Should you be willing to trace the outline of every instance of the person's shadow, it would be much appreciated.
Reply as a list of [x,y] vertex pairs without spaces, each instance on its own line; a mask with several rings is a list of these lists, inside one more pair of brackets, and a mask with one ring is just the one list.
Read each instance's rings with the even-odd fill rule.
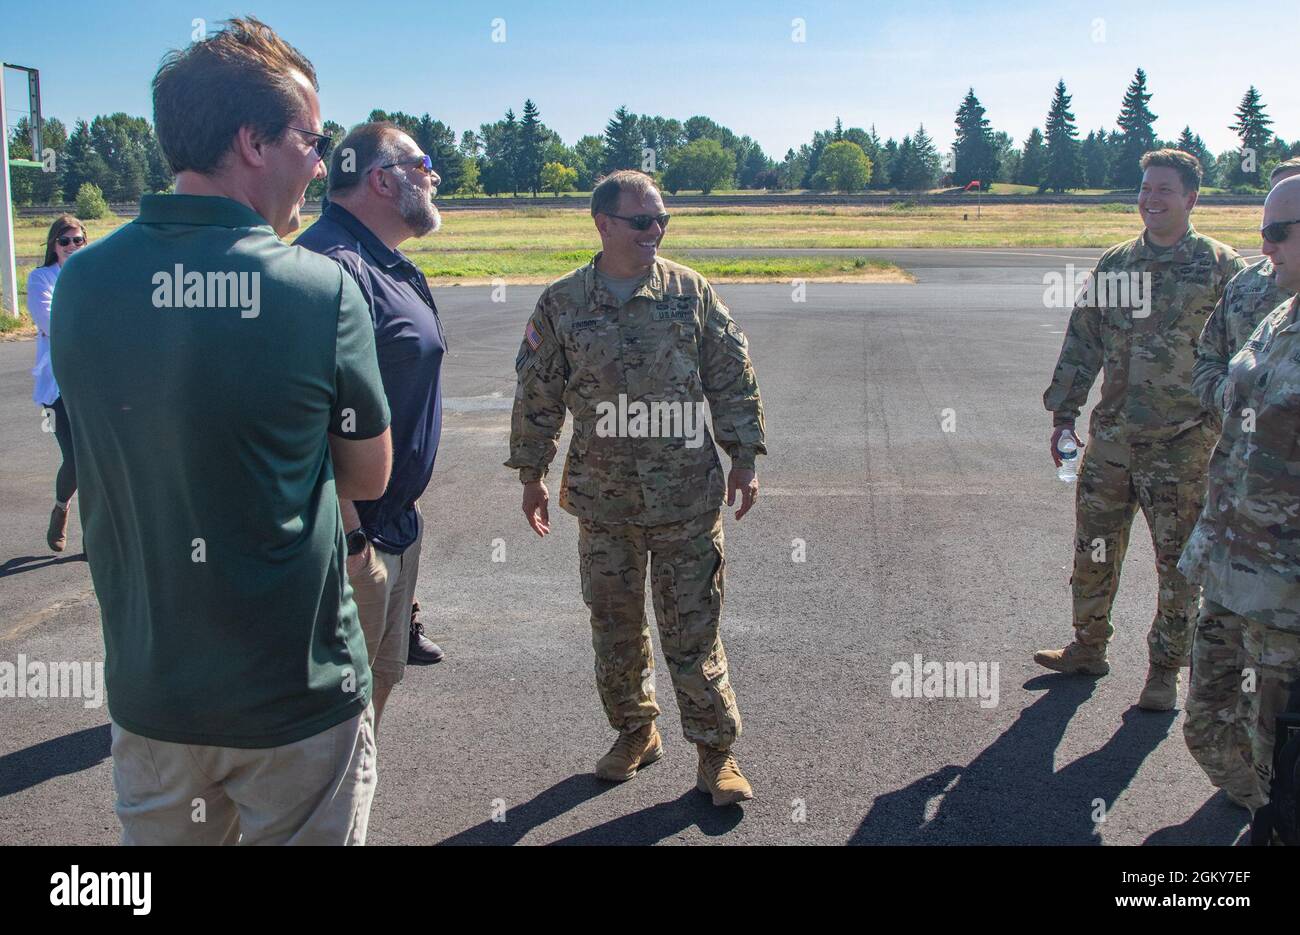
[[1249,845],[1249,835],[1242,834],[1250,823],[1250,814],[1246,809],[1231,802],[1223,792],[1216,792],[1191,816],[1184,822],[1157,830],[1145,839],[1143,845],[1173,845],[1232,844]]
[[68,555],[28,556],[15,557],[0,564],[0,578],[71,562],[83,562],[87,560],[84,552]]
[[[676,800],[657,804],[575,833],[556,842],[556,844],[641,845],[653,844],[697,825],[706,835],[715,836],[730,830],[743,819],[743,810],[738,806],[721,809],[713,806],[708,796],[691,789]],[[611,784],[602,781],[587,773],[568,777],[525,803],[507,809],[501,821],[488,820],[443,840],[438,845],[513,845],[520,841],[534,829],[613,788]]]
[[109,723],[71,733],[0,757],[0,798],[41,784],[50,779],[91,768],[110,757],[111,745],[111,732]]
[[1055,772],[1054,753],[1072,716],[1094,691],[1094,680],[1045,674],[1025,684],[1027,691],[1046,689],[1042,696],[1021,713],[1014,724],[965,767],[948,765],[899,790],[878,797],[848,844],[1101,844],[1099,819],[1107,814],[1145,760],[1167,735],[1177,712],[1147,712],[1134,707],[1124,713],[1122,726],[1102,747]]

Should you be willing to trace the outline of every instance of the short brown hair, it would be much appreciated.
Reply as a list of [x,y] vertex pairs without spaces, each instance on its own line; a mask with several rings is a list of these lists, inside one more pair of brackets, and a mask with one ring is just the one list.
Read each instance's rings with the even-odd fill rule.
[[1176,169],[1185,191],[1199,191],[1203,174],[1200,162],[1194,155],[1178,149],[1167,148],[1146,152],[1140,160],[1140,166],[1144,171],[1151,167],[1166,167]]
[[250,17],[230,19],[221,30],[183,49],[168,52],[152,82],[155,128],[159,144],[173,172],[192,171],[211,174],[223,162],[240,127],[249,126],[264,140],[277,142],[304,107],[303,92],[295,76],[300,73],[314,89],[319,89],[312,63],[258,19]]
[[59,260],[55,248],[55,243],[59,237],[69,230],[79,230],[83,236],[87,236],[84,223],[70,214],[63,214],[55,219],[50,228],[47,237],[46,249],[42,266],[52,266]]
[[354,126],[333,153],[329,170],[327,194],[332,197],[355,187],[375,165],[402,158],[402,154],[393,142],[394,134],[405,134],[401,127],[389,121],[374,121]]
[[1280,175],[1288,173],[1300,173],[1300,156],[1293,157],[1281,162],[1273,168],[1270,174],[1270,183],[1275,184]]
[[592,193],[590,210],[593,217],[601,213],[609,215],[617,212],[620,195],[625,191],[643,196],[650,190],[658,190],[653,178],[646,173],[631,169],[622,169],[611,173],[599,180]]

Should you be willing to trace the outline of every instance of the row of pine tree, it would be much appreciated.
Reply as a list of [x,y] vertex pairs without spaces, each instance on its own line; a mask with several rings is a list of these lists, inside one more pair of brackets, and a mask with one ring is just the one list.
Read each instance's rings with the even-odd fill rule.
[[[389,119],[404,128],[434,161],[444,194],[514,194],[589,190],[602,174],[624,167],[654,172],[666,190],[797,189],[925,191],[941,185],[1016,183],[1054,192],[1088,189],[1133,190],[1140,182],[1139,156],[1158,146],[1175,146],[1197,155],[1206,173],[1203,185],[1242,190],[1261,188],[1275,162],[1300,153],[1300,142],[1289,144],[1275,134],[1258,90],[1252,85],[1243,96],[1230,128],[1242,142],[1239,148],[1214,156],[1188,125],[1174,141],[1157,137],[1146,73],[1139,68],[1127,89],[1114,128],[1091,130],[1081,139],[1065,80],[1058,81],[1042,129],[1034,128],[1020,147],[1006,132],[995,131],[972,87],[956,111],[956,139],[951,153],[942,155],[923,124],[900,140],[881,140],[874,129],[844,128],[840,120],[777,162],[767,156],[757,142],[701,115],[684,120],[635,114],[620,106],[600,135],[585,135],[570,147],[543,122],[537,104],[527,99],[518,115],[510,108],[501,119],[461,133],[431,116],[374,110],[369,119]],[[144,192],[167,190],[172,179],[148,120],[119,113],[77,122],[71,135],[56,117],[44,121],[42,144],[55,172],[13,169],[11,179],[15,204],[54,204],[73,199],[84,183],[97,186],[109,202],[134,202]],[[26,118],[16,124],[8,142],[11,158],[32,158]],[[326,120],[325,130],[341,140],[344,127]],[[319,197],[323,184],[315,182],[308,196]]]

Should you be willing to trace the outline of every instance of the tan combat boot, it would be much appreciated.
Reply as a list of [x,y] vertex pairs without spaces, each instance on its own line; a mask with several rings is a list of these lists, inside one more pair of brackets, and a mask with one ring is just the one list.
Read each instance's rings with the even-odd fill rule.
[[62,552],[66,546],[66,533],[68,521],[69,510],[61,508],[56,504],[52,510],[47,531],[47,544],[53,551]]
[[653,722],[631,732],[621,733],[607,754],[598,761],[595,771],[596,776],[602,779],[619,782],[633,778],[639,769],[660,759],[663,754],[661,737]]
[[1107,675],[1110,670],[1105,649],[1096,649],[1075,641],[1060,650],[1041,650],[1035,653],[1033,658],[1035,662],[1051,670],[1068,674]]
[[1149,667],[1146,683],[1138,700],[1138,705],[1141,709],[1151,711],[1171,711],[1176,707],[1178,685],[1181,679],[1178,667],[1168,667],[1152,663]]
[[754,798],[752,788],[741,772],[735,757],[727,750],[720,750],[704,744],[697,744],[699,755],[697,787],[699,791],[711,794],[714,806],[725,806]]

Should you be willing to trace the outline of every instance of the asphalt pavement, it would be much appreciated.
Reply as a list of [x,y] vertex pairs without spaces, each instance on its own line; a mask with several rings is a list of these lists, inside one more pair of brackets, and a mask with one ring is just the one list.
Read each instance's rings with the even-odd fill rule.
[[[1138,518],[1116,606],[1111,676],[1096,680],[1045,673],[1029,657],[1071,639],[1068,584],[1073,526],[1072,488],[1057,479],[1047,451],[1050,422],[1040,403],[1061,343],[1068,310],[1044,307],[1044,274],[1095,260],[1096,250],[854,251],[896,258],[918,275],[916,284],[807,284],[803,302],[789,285],[723,285],[718,289],[749,338],[765,406],[770,456],[759,459],[760,502],[742,522],[726,519],[728,573],[723,631],[745,728],[735,751],[757,794],[746,806],[717,810],[695,788],[695,751],[683,740],[661,652],[657,685],[667,755],[630,782],[612,787],[592,778],[591,768],[613,739],[593,687],[591,637],[578,586],[576,519],[554,507],[552,535],[540,541],[523,522],[518,481],[505,468],[516,349],[539,287],[509,286],[501,303],[485,287],[436,290],[451,349],[445,368],[446,417],[437,466],[422,505],[427,522],[418,593],[428,629],[448,653],[444,663],[408,670],[385,714],[369,843],[1221,844],[1236,841],[1247,819],[1212,788],[1185,750],[1181,712],[1146,713],[1134,707],[1146,669],[1145,639],[1157,594],[1149,535]],[[31,342],[0,343],[0,660],[102,660],[97,608],[74,519],[68,554],[52,557],[43,543],[58,449],[30,401]],[[0,843],[112,844],[116,841],[106,709],[74,699],[0,698]],[[905,697],[916,684],[899,672],[925,662],[972,663],[987,675],[984,697]]]

